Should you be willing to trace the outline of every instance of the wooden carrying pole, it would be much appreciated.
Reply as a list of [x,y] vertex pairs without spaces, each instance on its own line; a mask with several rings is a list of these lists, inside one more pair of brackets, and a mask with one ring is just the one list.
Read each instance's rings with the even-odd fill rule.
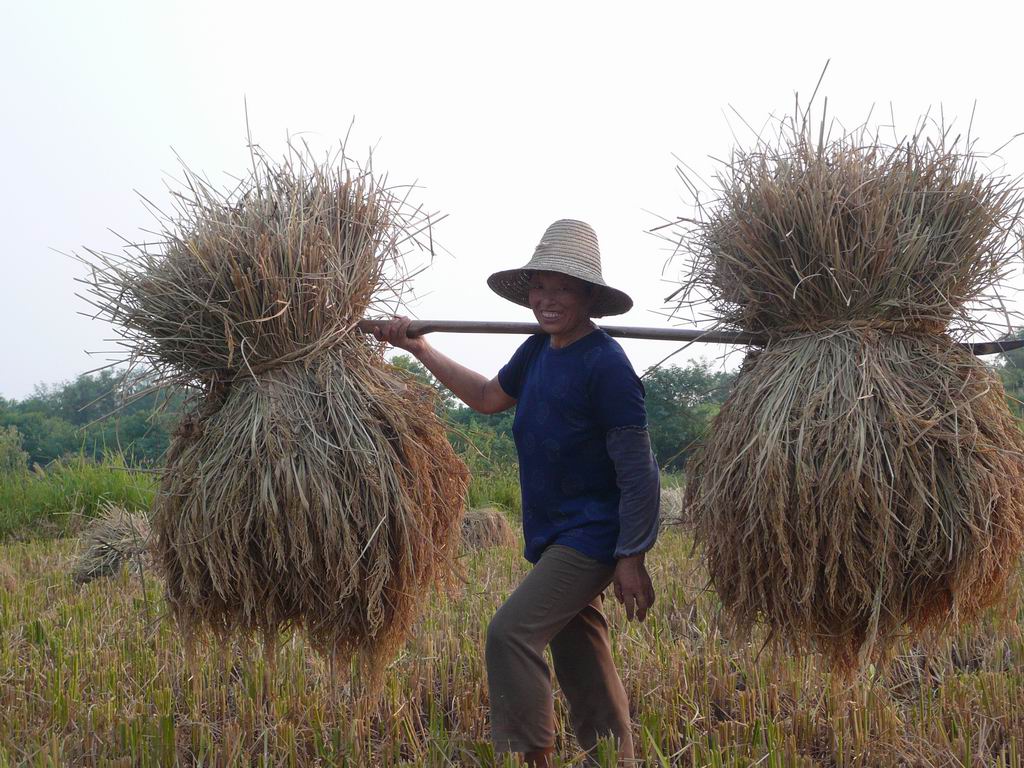
[[[731,344],[746,346],[759,346],[766,344],[766,339],[756,334],[730,331],[708,331],[697,329],[609,326],[601,325],[601,329],[613,337],[688,342]],[[410,323],[407,333],[411,338],[435,332],[442,333],[508,334],[529,335],[544,332],[536,323],[481,321],[415,320]],[[1005,352],[1024,347],[1024,339],[964,344],[974,355],[985,355]],[[371,334],[377,326],[384,324],[387,320],[364,319],[358,323],[358,329]]]

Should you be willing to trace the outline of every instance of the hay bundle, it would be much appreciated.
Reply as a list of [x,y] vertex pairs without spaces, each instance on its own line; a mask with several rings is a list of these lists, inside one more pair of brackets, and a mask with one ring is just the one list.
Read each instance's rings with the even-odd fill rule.
[[766,334],[772,341],[750,354],[700,453],[691,461],[685,502],[726,611],[742,634],[759,620],[797,649],[820,649],[842,669],[884,653],[901,632],[969,619],[997,598],[1024,545],[1024,439],[1007,408],[999,378],[955,341],[974,329],[970,310],[987,301],[1018,254],[1014,233],[1020,222],[1021,193],[1016,181],[984,173],[970,147],[927,140],[920,134],[890,147],[860,132],[818,142],[792,122],[776,142],[737,152],[718,177],[719,195],[681,235],[692,276],[684,287],[686,301],[710,301],[726,327]]
[[496,547],[512,547],[517,545],[518,537],[502,511],[492,507],[467,510],[462,525],[462,541],[463,549],[467,551],[476,551]]
[[688,517],[684,504],[685,488],[681,487],[669,488],[662,487],[660,495],[660,525],[664,527],[681,525],[687,523]]
[[72,569],[72,578],[77,585],[85,584],[99,578],[114,576],[120,573],[124,567],[129,566],[140,572],[149,564],[148,547],[151,527],[145,516],[127,511],[123,507],[112,505],[86,527],[80,537],[79,551]]
[[272,643],[281,628],[301,627],[317,649],[342,658],[359,651],[377,667],[403,641],[428,586],[452,572],[468,472],[451,448],[434,412],[432,392],[383,361],[383,346],[354,329],[364,312],[393,310],[404,278],[403,253],[429,222],[368,172],[354,171],[343,156],[319,164],[294,149],[280,165],[254,150],[252,172],[225,196],[189,171],[174,216],[166,218],[161,248],[139,246],[125,259],[93,252],[92,301],[123,330],[134,355],[158,368],[162,383],[188,384],[202,392],[173,437],[153,517],[156,553],[174,615],[188,636],[206,628],[220,635],[257,632]]

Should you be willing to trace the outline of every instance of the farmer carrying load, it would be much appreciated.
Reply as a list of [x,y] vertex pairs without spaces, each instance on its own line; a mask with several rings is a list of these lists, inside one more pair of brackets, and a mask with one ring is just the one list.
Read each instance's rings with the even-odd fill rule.
[[627,313],[633,300],[603,282],[597,236],[585,222],[562,219],[549,226],[526,267],[491,274],[487,284],[502,297],[531,309],[543,331],[525,341],[491,381],[436,351],[424,338],[408,336],[409,318],[396,318],[375,330],[377,337],[412,353],[438,379],[474,410],[491,414],[517,406],[513,430],[519,460],[526,559],[535,565],[494,616],[488,628],[486,652],[491,708],[492,737],[499,752],[523,752],[528,765],[549,766],[555,738],[550,674],[542,653],[550,645],[556,675],[567,698],[574,731],[582,747],[590,752],[602,736],[615,738],[621,758],[633,758],[629,711],[625,690],[613,664],[606,619],[601,611],[603,590],[612,582],[629,619],[643,620],[656,597],[643,559],[656,540],[658,527],[659,475],[649,441],[643,387],[620,345],[592,323],[591,318]]

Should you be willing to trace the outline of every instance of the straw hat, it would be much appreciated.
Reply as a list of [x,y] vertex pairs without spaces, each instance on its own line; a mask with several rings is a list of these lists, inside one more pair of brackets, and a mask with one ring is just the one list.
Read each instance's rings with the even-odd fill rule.
[[563,219],[555,222],[548,227],[529,262],[522,268],[496,272],[487,279],[488,286],[499,295],[519,305],[529,307],[528,292],[531,271],[550,271],[575,277],[597,287],[597,291],[590,312],[592,317],[622,314],[630,310],[633,304],[632,299],[625,293],[607,285],[602,277],[599,246],[594,230],[585,222],[569,219]]

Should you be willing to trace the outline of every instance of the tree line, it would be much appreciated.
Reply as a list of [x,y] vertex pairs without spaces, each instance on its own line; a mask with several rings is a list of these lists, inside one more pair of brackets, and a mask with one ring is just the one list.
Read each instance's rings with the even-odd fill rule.
[[[38,386],[31,396],[21,400],[0,399],[0,469],[46,465],[69,454],[101,459],[105,454],[120,453],[131,466],[153,466],[159,463],[187,400],[185,393],[156,390],[145,378],[128,381],[120,371],[106,370],[52,386]],[[690,362],[683,366],[665,365],[643,375],[652,444],[659,463],[664,471],[680,472],[727,396],[736,373],[707,362]],[[400,354],[391,363],[438,391],[437,412],[448,423],[451,442],[475,471],[503,470],[515,466],[516,459],[512,433],[514,410],[495,415],[482,415],[464,406],[414,359]],[[999,356],[994,365],[1006,389],[1010,407],[1021,417],[1024,397],[1024,349]]]
[[[185,394],[154,390],[145,379],[126,382],[121,371],[107,370],[56,385],[38,386],[31,396],[19,401],[0,398],[0,442],[8,447],[0,463],[44,466],[61,457],[80,454],[99,459],[105,454],[120,453],[130,465],[149,466],[158,464],[185,405]],[[654,449],[665,469],[679,470],[727,394],[733,373],[714,370],[709,363],[691,363],[683,367],[667,366],[652,372],[644,378]],[[438,391],[438,412],[449,426],[449,438],[471,466],[481,470],[498,469],[516,464],[512,433],[513,411],[495,415],[481,415],[464,406],[416,361],[400,354],[391,362]]]
[[16,455],[28,466],[45,466],[55,460],[71,455],[83,455],[99,460],[104,454],[121,453],[131,465],[148,466],[157,463],[169,444],[171,434],[180,416],[185,394],[154,389],[146,378],[126,380],[123,371],[107,369],[98,373],[81,375],[72,381],[53,385],[38,385],[32,395],[19,401],[0,398],[0,465],[17,463]]

